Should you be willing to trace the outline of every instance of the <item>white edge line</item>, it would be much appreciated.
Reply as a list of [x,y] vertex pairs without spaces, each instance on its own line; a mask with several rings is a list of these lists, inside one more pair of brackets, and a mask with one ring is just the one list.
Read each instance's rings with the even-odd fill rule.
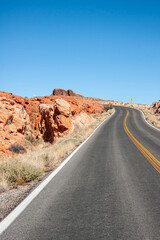
[[146,123],[150,125],[150,126],[156,130],[160,131],[160,129],[156,127],[147,121],[145,116],[142,110],[136,109],[140,111]]
[[24,210],[33,200],[43,189],[57,174],[67,163],[72,157],[89,139],[102,124],[114,115],[115,111],[114,109],[114,112],[99,125],[98,126],[89,137],[76,148],[61,164],[40,184],[18,205],[15,209],[11,211],[11,213],[0,222],[0,236],[12,223]]

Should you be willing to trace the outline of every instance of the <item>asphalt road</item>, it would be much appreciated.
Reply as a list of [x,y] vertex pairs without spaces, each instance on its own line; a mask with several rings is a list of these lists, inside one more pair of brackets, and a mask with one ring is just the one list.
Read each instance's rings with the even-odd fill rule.
[[[160,240],[160,175],[131,140],[123,128],[123,123],[126,113],[126,108],[120,107],[116,107],[116,112],[109,120],[105,121],[95,133],[72,158],[32,202],[0,237],[1,240],[53,240],[92,240],[105,239],[126,240],[130,239],[137,240]],[[139,111],[128,108],[129,114],[126,122],[129,130],[139,142],[153,154],[156,158],[160,160],[160,132],[155,130],[146,123]]]

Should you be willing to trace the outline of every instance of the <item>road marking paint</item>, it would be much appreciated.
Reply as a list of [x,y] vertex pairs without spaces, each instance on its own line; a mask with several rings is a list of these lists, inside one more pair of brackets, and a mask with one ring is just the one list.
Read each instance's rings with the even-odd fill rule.
[[13,222],[25,209],[34,199],[44,188],[58,173],[69,161],[76,153],[91,137],[102,124],[110,119],[115,113],[115,110],[110,116],[101,123],[100,124],[87,139],[83,142],[67,157],[56,169],[33,190],[18,206],[6,217],[0,222],[0,236]]
[[160,162],[145,148],[133,135],[129,130],[126,123],[127,118],[129,114],[128,108],[127,111],[126,109],[127,113],[123,121],[123,126],[127,134],[133,142],[142,153],[153,166],[159,173],[160,171]]
[[[145,122],[151,127],[158,131],[160,131],[160,128],[156,127],[147,121],[143,111],[133,107],[133,109],[131,106],[130,108],[138,111],[142,114],[143,117]],[[125,108],[129,108],[129,107],[120,105],[114,105],[117,106]]]

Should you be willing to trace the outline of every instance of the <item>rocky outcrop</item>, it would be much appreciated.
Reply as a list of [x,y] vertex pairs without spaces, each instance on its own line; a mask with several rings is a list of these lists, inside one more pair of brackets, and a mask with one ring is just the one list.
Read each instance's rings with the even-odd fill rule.
[[68,95],[69,96],[78,96],[82,97],[84,96],[74,93],[70,88],[68,91],[67,89]]
[[54,116],[53,116],[55,127],[55,136],[56,138],[68,133],[68,132],[72,130],[73,128],[71,117],[71,107],[69,103],[64,100],[60,98],[55,101],[54,108]]
[[45,104],[41,104],[39,107],[40,112],[41,116],[40,126],[39,128],[42,135],[45,141],[47,141],[51,143],[53,143],[54,139],[54,122],[53,117],[54,111],[52,106],[50,105]]
[[152,104],[152,110],[154,114],[160,114],[160,100],[155,102]]
[[63,89],[54,89],[52,95],[55,96],[72,96],[85,97],[79,94],[74,93],[71,89],[67,90],[67,91]]
[[[104,112],[103,106],[102,108],[99,103],[93,100],[89,100],[75,96],[68,96],[73,94],[72,90],[68,90],[68,95],[59,97],[60,96],[53,96],[38,97],[30,98],[17,96],[13,94],[0,91],[0,104],[1,108],[0,117],[0,135],[1,133],[0,142],[0,152],[6,152],[8,147],[13,143],[17,143],[21,144],[25,139],[26,134],[31,134],[32,130],[32,138],[39,138],[44,137],[45,141],[53,142],[58,137],[71,131],[73,123],[71,118],[75,117],[84,113],[87,115],[94,114],[100,114]],[[61,98],[61,100],[58,99]]]
[[55,96],[68,96],[68,92],[66,90],[62,89],[54,89],[52,95]]
[[95,120],[92,116],[88,115],[85,113],[80,113],[80,114],[73,117],[73,120],[74,128],[79,128],[77,129],[81,128],[85,128],[86,127],[95,121]]
[[[39,105],[42,104],[54,105],[55,101],[60,97],[58,96],[54,96],[36,97],[29,99],[30,98],[25,98],[8,93],[4,92],[0,92],[0,97],[5,97],[10,100],[12,100],[15,102],[16,106],[23,107],[28,115],[30,120],[30,124],[32,125],[32,129],[35,136],[40,137],[40,133],[39,128],[41,119],[41,115],[39,111]],[[88,115],[93,114],[100,114],[104,112],[103,106],[102,108],[99,103],[93,100],[87,100],[84,98],[75,97],[67,96],[61,96],[61,98],[70,104],[70,106],[71,114],[75,116],[83,112],[87,113]]]
[[52,143],[59,137],[66,134],[71,131],[72,131],[73,127],[72,121],[71,118],[71,108],[69,103],[68,103],[64,100],[60,98],[56,100],[54,105],[53,106],[44,104],[41,104],[39,107],[40,112],[41,116],[40,128],[41,134],[42,134],[45,141],[50,141],[48,142]]
[[20,144],[25,141],[25,134],[29,133],[31,130],[30,120],[28,115],[23,107],[24,106],[17,106],[15,101],[8,99],[5,97],[0,97],[0,153],[2,152],[7,153],[8,151],[7,149],[9,148],[11,144],[19,143]]

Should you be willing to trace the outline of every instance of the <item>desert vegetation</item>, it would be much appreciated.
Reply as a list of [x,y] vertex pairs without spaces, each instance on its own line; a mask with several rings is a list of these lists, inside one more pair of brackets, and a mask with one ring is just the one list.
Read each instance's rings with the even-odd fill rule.
[[[22,151],[21,146],[17,145],[12,146],[12,150],[14,153],[13,157],[8,158],[5,156],[1,155],[0,164],[0,185],[1,191],[15,187],[19,185],[23,185],[41,180],[46,173],[54,169],[62,162],[64,158],[68,155],[89,136],[99,124],[109,116],[115,110],[111,109],[106,112],[102,114],[94,114],[92,115],[95,121],[85,128],[81,128],[76,126],[74,127],[74,131],[67,135],[60,138],[53,144],[47,143],[43,143],[43,148],[39,149],[35,149],[35,150],[27,153],[19,154]],[[31,143],[30,139],[28,139]]]
[[104,107],[105,111],[108,111],[109,109],[113,109],[113,105],[110,103],[108,104],[103,104],[103,109]]

